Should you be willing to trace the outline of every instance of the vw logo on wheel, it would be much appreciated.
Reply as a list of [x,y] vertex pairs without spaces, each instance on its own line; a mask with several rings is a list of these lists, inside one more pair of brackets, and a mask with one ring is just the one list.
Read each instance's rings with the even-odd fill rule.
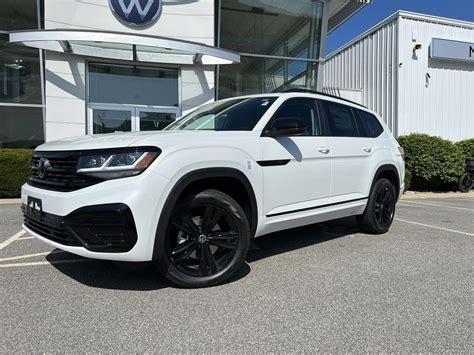
[[46,178],[48,171],[51,166],[51,165],[49,160],[45,158],[41,158],[39,161],[38,166],[38,176],[41,180],[42,179]]
[[151,24],[157,20],[161,13],[162,7],[162,0],[109,0],[109,6],[116,17],[125,24],[137,27],[143,27]]

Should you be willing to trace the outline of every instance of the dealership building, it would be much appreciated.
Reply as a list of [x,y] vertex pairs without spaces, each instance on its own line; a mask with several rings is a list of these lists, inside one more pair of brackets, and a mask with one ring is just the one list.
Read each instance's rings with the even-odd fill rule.
[[379,113],[396,136],[417,132],[433,135],[456,141],[474,137],[474,23],[407,12],[399,11],[336,51],[327,56],[322,74],[323,91],[354,100]]
[[327,34],[371,1],[367,0],[78,0],[1,0],[0,6],[0,147],[34,147],[43,142],[72,136],[120,131],[138,131],[162,129],[177,117],[202,104],[216,99],[245,94],[279,91],[296,86],[317,89],[322,88],[321,67]]

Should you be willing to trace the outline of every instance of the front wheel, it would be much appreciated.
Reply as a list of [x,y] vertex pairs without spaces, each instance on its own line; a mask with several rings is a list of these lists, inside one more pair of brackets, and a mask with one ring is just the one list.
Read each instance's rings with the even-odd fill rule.
[[160,260],[159,265],[168,280],[179,286],[196,288],[216,285],[226,281],[241,268],[246,257],[250,241],[250,234],[249,223],[245,213],[239,204],[228,195],[220,191],[210,189],[183,198],[174,209],[168,224],[165,242],[165,260]]
[[388,231],[393,221],[397,196],[395,187],[393,185],[387,178],[382,178],[377,180],[370,193],[366,209],[362,215],[357,217],[360,228],[363,232],[373,234],[382,234]]
[[458,187],[461,192],[468,192],[472,189],[473,185],[472,175],[469,173],[464,173],[459,179],[458,183]]

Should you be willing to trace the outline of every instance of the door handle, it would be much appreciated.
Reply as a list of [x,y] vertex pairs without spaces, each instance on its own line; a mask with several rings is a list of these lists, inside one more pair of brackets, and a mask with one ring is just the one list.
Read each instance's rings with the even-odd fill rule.
[[369,153],[373,150],[371,148],[365,147],[364,146],[363,151],[364,151],[368,153]]
[[328,154],[330,151],[329,149],[324,147],[322,147],[318,148],[318,150],[319,152],[324,154]]

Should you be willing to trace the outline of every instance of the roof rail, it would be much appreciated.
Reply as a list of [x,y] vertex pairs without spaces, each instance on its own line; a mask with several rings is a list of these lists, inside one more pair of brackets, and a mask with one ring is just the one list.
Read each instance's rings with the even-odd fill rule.
[[362,107],[367,108],[367,107],[357,102],[347,99],[334,95],[309,89],[303,88],[291,88],[284,91],[282,92],[285,93],[299,93],[297,92],[304,93],[309,93],[316,94],[320,95],[337,99],[351,103]]

